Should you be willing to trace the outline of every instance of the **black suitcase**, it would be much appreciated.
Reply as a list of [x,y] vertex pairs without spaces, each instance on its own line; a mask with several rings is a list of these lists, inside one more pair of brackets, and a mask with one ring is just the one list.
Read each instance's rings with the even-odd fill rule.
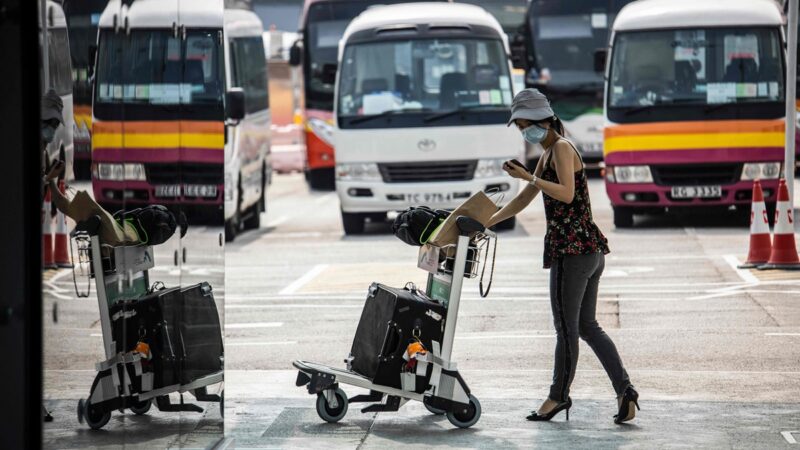
[[152,359],[143,363],[144,369],[154,371],[154,387],[158,388],[178,384],[187,384],[201,377],[222,370],[223,349],[220,322],[210,285],[206,282],[184,288],[175,287],[156,291],[137,299],[117,302],[109,309],[112,320],[112,333],[118,353],[134,350],[139,341],[146,342],[150,347]]
[[218,311],[213,295],[211,287],[208,283],[204,282],[182,289],[182,295],[183,307],[176,316],[176,325],[180,331],[181,341],[183,345],[180,372],[181,383],[186,384],[199,378],[222,370],[224,353],[221,329]]
[[[406,362],[402,357],[408,345],[418,337],[427,350],[432,351],[432,341],[437,341],[441,345],[446,314],[446,307],[428,298],[422,291],[394,288],[373,282],[370,288],[355,335],[350,354],[351,369],[378,384],[397,388],[401,388],[401,371]],[[427,381],[422,382],[418,381],[416,390],[422,393],[427,387]]]

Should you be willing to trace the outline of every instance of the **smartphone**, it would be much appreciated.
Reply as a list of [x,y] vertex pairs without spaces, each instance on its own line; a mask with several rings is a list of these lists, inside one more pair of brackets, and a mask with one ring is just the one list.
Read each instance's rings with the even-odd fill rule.
[[523,164],[517,160],[516,159],[512,159],[507,162],[513,164],[521,168],[530,173],[530,169],[529,169]]

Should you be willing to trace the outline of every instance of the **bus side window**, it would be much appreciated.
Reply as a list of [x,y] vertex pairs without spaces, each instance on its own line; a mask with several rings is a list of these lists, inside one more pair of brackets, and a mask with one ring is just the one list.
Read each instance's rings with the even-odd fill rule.
[[247,37],[233,40],[234,55],[236,80],[236,84],[244,90],[245,94],[246,110],[248,114],[268,109],[269,105],[266,62],[264,55],[263,41],[261,37]]

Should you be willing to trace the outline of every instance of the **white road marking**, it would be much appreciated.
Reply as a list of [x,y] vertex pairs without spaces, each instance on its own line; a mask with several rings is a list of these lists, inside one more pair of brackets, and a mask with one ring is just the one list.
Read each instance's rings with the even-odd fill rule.
[[793,435],[793,433],[800,433],[800,431],[782,431],[781,434],[787,442],[787,443],[792,444],[797,444],[798,442]]
[[285,308],[296,308],[300,309],[304,308],[323,309],[355,308],[362,308],[364,304],[267,304],[265,305],[226,305],[224,309],[243,309],[247,310],[252,309],[262,309]]
[[316,204],[322,204],[327,202],[337,195],[334,191],[330,193],[326,194],[314,200],[315,205]]
[[556,337],[556,335],[496,335],[488,334],[484,336],[476,335],[478,336],[458,336],[457,340],[491,340],[514,339],[539,339],[543,338],[547,339],[551,339]]
[[737,274],[741,279],[747,283],[756,284],[760,283],[760,280],[747,269],[739,269],[737,266],[741,263],[735,255],[726,255],[722,257],[731,267]]
[[287,221],[288,220],[288,216],[283,215],[285,216],[280,216],[277,218],[268,223],[267,223],[266,227],[269,228],[274,228]]
[[765,333],[765,336],[800,336],[800,333]]
[[91,332],[90,337],[102,337],[102,333],[92,333]]
[[283,326],[283,322],[251,322],[249,323],[243,323],[225,324],[225,329],[245,329],[268,328],[274,328]]
[[43,290],[44,294],[52,296],[62,300],[71,300],[74,298],[73,297],[66,295],[62,294],[51,289],[47,289]]
[[249,346],[259,346],[280,345],[292,345],[297,344],[297,341],[289,341],[267,342],[230,342],[226,341],[225,346],[227,347],[236,346],[240,347]]
[[292,294],[304,286],[312,280],[326,269],[328,268],[328,264],[320,264],[315,266],[302,276],[287,286],[279,292],[279,295],[288,295]]

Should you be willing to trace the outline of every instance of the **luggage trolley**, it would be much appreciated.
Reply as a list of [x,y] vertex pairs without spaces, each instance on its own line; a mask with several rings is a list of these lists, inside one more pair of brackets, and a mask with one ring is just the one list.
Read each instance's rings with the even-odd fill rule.
[[[78,420],[93,429],[101,429],[110,419],[111,411],[128,409],[138,415],[146,414],[150,409],[154,400],[160,411],[183,411],[204,412],[198,405],[183,402],[183,393],[190,391],[198,401],[219,402],[222,415],[224,406],[224,391],[219,395],[207,393],[207,386],[223,382],[222,360],[218,371],[183,384],[176,384],[155,388],[154,384],[156,377],[153,370],[142,365],[145,359],[140,353],[133,351],[120,351],[114,339],[113,322],[132,313],[123,309],[111,317],[111,310],[117,302],[134,301],[150,293],[148,270],[154,267],[154,257],[152,245],[114,246],[101,244],[99,234],[101,223],[99,217],[94,217],[78,224],[70,235],[77,250],[73,268],[89,278],[86,292],[78,292],[77,276],[75,279],[76,292],[79,297],[87,297],[91,282],[91,277],[95,279],[104,349],[106,360],[96,363],[97,374],[92,384],[88,398],[79,400],[77,407]],[[170,343],[175,352],[164,359],[171,361],[180,360],[178,348],[181,343]],[[169,393],[181,393],[181,404],[170,404]],[[165,321],[157,326],[167,328],[169,324]]]
[[[342,419],[348,410],[348,403],[372,402],[361,412],[396,411],[409,400],[421,401],[431,413],[439,415],[444,414],[453,425],[460,428],[467,428],[477,423],[481,414],[481,406],[459,373],[455,362],[451,361],[451,356],[463,279],[475,277],[479,263],[479,250],[476,243],[489,244],[489,240],[496,238],[496,234],[472,218],[461,216],[456,221],[459,232],[457,244],[445,247],[440,250],[450,256],[441,261],[435,273],[429,273],[427,292],[432,299],[441,301],[447,307],[442,342],[432,342],[432,349],[425,354],[417,357],[417,374],[424,374],[431,364],[430,378],[427,389],[421,393],[415,392],[413,385],[407,387],[404,379],[402,389],[376,384],[370,379],[351,370],[349,360],[347,369],[341,369],[316,363],[299,360],[292,362],[298,370],[296,386],[306,386],[309,394],[317,394],[316,409],[319,416],[327,422],[334,423]],[[371,393],[348,398],[338,384],[345,384],[368,389]],[[455,256],[450,252],[455,246]]]

